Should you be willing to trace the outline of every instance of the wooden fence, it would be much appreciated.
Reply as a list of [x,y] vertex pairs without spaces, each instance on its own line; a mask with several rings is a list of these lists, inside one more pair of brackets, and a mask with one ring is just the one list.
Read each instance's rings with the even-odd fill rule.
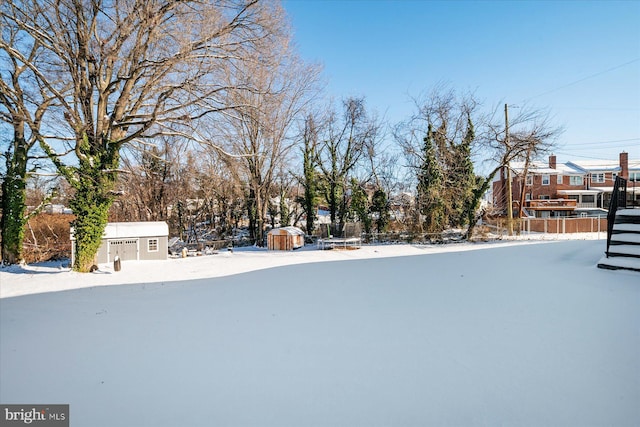
[[559,217],[557,218],[523,218],[519,220],[520,232],[561,233],[606,232],[607,228],[607,217],[566,218]]

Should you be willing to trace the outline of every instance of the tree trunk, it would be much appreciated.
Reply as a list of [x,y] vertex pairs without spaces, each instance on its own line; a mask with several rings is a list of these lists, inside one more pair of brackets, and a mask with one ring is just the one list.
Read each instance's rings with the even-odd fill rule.
[[24,231],[26,212],[26,186],[27,164],[27,153],[24,143],[18,143],[14,145],[15,151],[11,154],[7,152],[7,159],[6,164],[7,170],[2,185],[2,217],[0,223],[2,242],[2,260],[8,264],[23,263],[23,249]]
[[264,247],[263,235],[265,224],[265,214],[266,210],[265,201],[259,189],[256,192],[256,209],[257,213],[256,232],[256,246],[260,247]]
[[257,217],[256,196],[255,192],[252,188],[249,190],[249,194],[246,201],[247,214],[249,222],[249,236],[251,240],[255,243],[257,242]]
[[76,216],[72,224],[75,238],[75,258],[73,269],[80,272],[89,272],[96,261],[96,257],[108,219],[108,212],[113,200],[113,191],[116,180],[116,170],[119,160],[118,150],[114,147],[107,152],[92,156],[83,156],[80,160],[78,178],[74,183],[76,192],[74,197],[70,202],[70,207]]
[[476,217],[476,212],[480,205],[481,200],[483,196],[489,188],[496,174],[499,170],[499,168],[496,168],[486,178],[481,181],[480,185],[476,185],[476,189],[473,190],[473,198],[466,213],[469,222],[465,237],[467,240],[471,238],[477,221],[479,218]]
[[305,132],[303,158],[303,165],[304,179],[303,183],[304,191],[304,202],[303,207],[306,217],[306,231],[307,235],[312,235],[314,227],[314,223],[316,216],[316,209],[315,202],[317,191],[316,176],[314,160],[317,154],[315,142],[317,139],[316,131],[313,120],[310,116],[305,123]]
[[[308,235],[312,235],[314,228],[314,224],[316,213],[314,202],[314,193],[312,189],[305,188],[304,201],[304,211],[306,215],[306,232]],[[316,185],[314,184],[308,183],[307,185]]]

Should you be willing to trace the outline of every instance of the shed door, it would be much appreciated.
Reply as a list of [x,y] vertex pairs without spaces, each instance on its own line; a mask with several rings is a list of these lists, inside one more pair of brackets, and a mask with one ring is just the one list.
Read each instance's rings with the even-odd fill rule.
[[122,261],[131,260],[138,260],[138,239],[124,239],[120,240],[109,240],[108,257],[108,262],[112,262],[117,254]]
[[285,235],[283,236],[277,236],[278,240],[278,249],[283,250],[290,250],[289,237],[290,236]]
[[289,236],[285,235],[274,235],[276,234],[268,236],[272,238],[272,245],[271,249],[276,250],[290,250],[289,246],[288,241]]

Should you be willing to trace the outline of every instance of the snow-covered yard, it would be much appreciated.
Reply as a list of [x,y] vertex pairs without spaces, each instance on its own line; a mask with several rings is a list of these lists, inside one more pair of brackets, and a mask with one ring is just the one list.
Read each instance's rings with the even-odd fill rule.
[[605,247],[603,239],[515,244],[464,244],[445,246],[372,246],[353,251],[301,251],[281,253],[252,250],[161,262],[125,263],[119,273],[103,265],[101,273],[81,275],[53,267],[0,270],[0,403],[69,403],[71,426],[444,426],[638,426],[640,417],[640,273],[596,269]]

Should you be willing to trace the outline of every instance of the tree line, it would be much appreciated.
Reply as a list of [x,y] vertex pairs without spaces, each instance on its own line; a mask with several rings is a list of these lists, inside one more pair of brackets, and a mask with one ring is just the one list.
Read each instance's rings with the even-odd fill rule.
[[[440,86],[416,101],[414,116],[390,128],[367,107],[365,97],[351,97],[338,101],[323,101],[321,66],[304,62],[293,48],[292,32],[281,4],[254,0],[188,1],[166,0],[60,0],[54,3],[41,0],[7,0],[0,4],[0,126],[2,130],[2,261],[9,263],[21,262],[25,223],[38,209],[27,211],[26,196],[29,183],[50,173],[56,176],[42,204],[64,192],[75,215],[73,225],[76,244],[75,271],[90,271],[108,220],[169,220],[180,233],[197,221],[210,223],[223,236],[246,219],[251,239],[260,245],[267,226],[299,224],[311,235],[319,205],[328,209],[331,223],[340,228],[348,221],[359,221],[365,230],[382,232],[391,224],[392,202],[407,194],[401,216],[395,215],[396,226],[437,234],[450,227],[467,227],[470,234],[483,196],[496,173],[513,159],[533,158],[545,151],[558,132],[540,112],[524,112],[513,120],[511,136],[497,113],[482,115],[473,96]],[[474,169],[473,155],[479,151],[496,160],[487,176],[479,176]],[[390,139],[398,151],[388,146]]]

